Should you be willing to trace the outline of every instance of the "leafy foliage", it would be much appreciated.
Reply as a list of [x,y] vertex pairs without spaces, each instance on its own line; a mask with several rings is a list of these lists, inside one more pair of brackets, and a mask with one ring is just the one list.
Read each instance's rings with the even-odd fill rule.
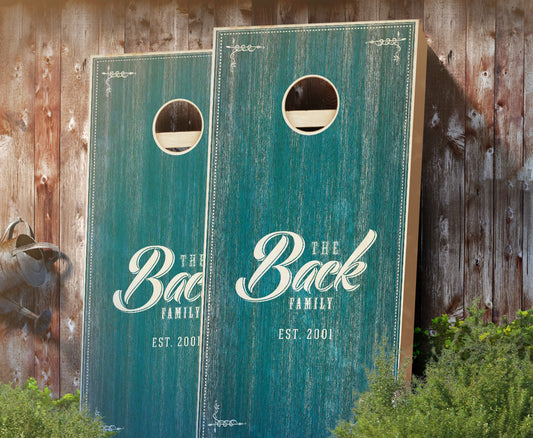
[[67,394],[58,399],[52,399],[49,389],[40,390],[35,379],[30,378],[22,388],[4,384],[0,384],[0,438],[26,438],[97,437],[107,437],[112,434],[104,431],[104,426],[100,419],[95,419],[84,410],[80,410],[80,400],[79,391],[77,395]]
[[341,422],[333,432],[336,438],[361,437],[502,437],[533,437],[533,310],[518,312],[517,318],[513,322],[500,325],[483,322],[483,310],[474,307],[469,309],[470,315],[463,321],[451,325],[446,315],[433,320],[432,344],[430,349],[432,358],[427,365],[424,378],[414,380],[412,384],[406,384],[402,378],[395,378],[392,358],[383,351],[379,355],[375,369],[369,375],[370,389],[360,397],[354,409],[354,420]]

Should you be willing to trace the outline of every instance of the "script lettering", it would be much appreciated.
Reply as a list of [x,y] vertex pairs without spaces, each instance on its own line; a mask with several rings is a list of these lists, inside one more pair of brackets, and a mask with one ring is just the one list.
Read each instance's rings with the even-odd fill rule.
[[[116,290],[113,295],[113,304],[119,310],[126,313],[137,313],[145,311],[153,307],[162,299],[166,302],[175,301],[180,304],[183,296],[189,303],[198,300],[201,294],[200,290],[203,282],[203,276],[201,272],[191,274],[184,272],[179,273],[170,279],[166,287],[160,279],[171,270],[175,262],[175,256],[173,251],[165,246],[151,245],[141,249],[132,256],[129,263],[129,271],[135,276],[125,292],[121,290]],[[147,282],[151,288],[151,294],[144,304],[134,307],[127,307],[133,295],[140,296],[145,288],[139,288],[142,284]],[[141,257],[145,254],[150,255],[141,267],[140,263]],[[157,265],[162,258],[162,266],[157,270]],[[199,285],[197,293],[192,290]]]
[[[367,263],[360,260],[363,256],[372,246],[376,240],[378,234],[373,230],[369,230],[365,237],[344,263],[334,260],[323,263],[317,260],[313,260],[306,263],[298,270],[294,276],[289,266],[298,260],[304,252],[305,246],[305,241],[300,235],[287,231],[281,231],[270,233],[259,240],[254,250],[254,258],[261,263],[252,275],[248,283],[244,277],[238,279],[235,286],[236,293],[243,299],[250,302],[264,302],[272,300],[284,294],[290,287],[297,292],[303,290],[309,294],[313,285],[320,292],[324,292],[334,288],[336,292],[341,284],[345,291],[354,292],[360,285],[354,281],[367,270]],[[255,290],[258,283],[268,271],[273,269],[279,273],[279,281],[274,290],[259,297]],[[278,239],[272,250],[267,255],[265,250],[267,243]],[[282,259],[291,243],[292,241],[292,249],[289,255]],[[327,276],[334,276],[333,280],[326,281]]]

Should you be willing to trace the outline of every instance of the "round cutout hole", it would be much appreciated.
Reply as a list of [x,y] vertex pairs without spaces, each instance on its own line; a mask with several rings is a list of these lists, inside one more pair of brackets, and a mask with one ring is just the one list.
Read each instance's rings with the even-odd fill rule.
[[153,137],[158,147],[166,153],[173,155],[179,155],[184,154],[192,150],[198,143],[202,135],[204,125],[202,115],[200,111],[196,105],[190,101],[185,99],[175,99],[164,104],[159,110],[154,118],[153,127]]
[[290,128],[296,132],[305,135],[314,135],[324,131],[332,124],[338,113],[339,105],[339,96],[337,90],[331,82],[322,76],[310,75],[297,79],[287,90],[284,96],[282,106],[283,117]]

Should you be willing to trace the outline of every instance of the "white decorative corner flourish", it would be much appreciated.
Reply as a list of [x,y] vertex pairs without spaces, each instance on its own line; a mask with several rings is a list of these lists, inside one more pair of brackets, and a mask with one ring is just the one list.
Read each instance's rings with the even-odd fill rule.
[[120,78],[124,79],[128,77],[136,74],[135,72],[115,71],[111,71],[109,65],[108,68],[107,72],[102,72],[102,75],[107,76],[107,78],[105,82],[106,86],[106,96],[110,96],[112,90],[111,85],[111,80],[115,78]]
[[230,62],[231,60],[230,69],[232,73],[237,65],[236,60],[236,54],[239,52],[253,52],[257,50],[258,49],[262,49],[265,47],[263,46],[254,46],[249,44],[247,45],[244,44],[242,45],[235,44],[235,40],[233,40],[233,44],[225,47],[232,50],[230,54]]
[[400,58],[399,53],[400,55],[401,49],[400,42],[406,41],[406,38],[400,37],[400,33],[398,30],[397,37],[375,40],[367,41],[366,44],[372,44],[378,47],[385,46],[392,46],[397,47],[393,58],[396,65],[399,65]]
[[213,427],[214,429],[214,433],[216,433],[218,427],[219,428],[225,428],[229,427],[242,426],[246,424],[238,421],[234,419],[230,420],[222,420],[217,418],[220,408],[220,406],[216,400],[215,399],[214,408],[214,413],[213,415],[214,423],[210,423],[209,422],[208,427]]

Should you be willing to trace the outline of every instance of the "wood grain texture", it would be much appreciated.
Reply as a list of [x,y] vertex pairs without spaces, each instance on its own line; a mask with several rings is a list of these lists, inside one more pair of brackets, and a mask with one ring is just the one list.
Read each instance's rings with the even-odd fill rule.
[[64,254],[61,264],[61,310],[60,345],[61,393],[79,390],[83,312],[85,249],[85,226],[87,187],[87,153],[89,138],[90,55],[98,52],[99,12],[97,3],[76,0],[66,2],[62,11],[61,95],[60,167],[61,171],[60,186],[61,199],[60,208],[61,225],[60,230],[60,247]]
[[129,0],[116,0],[112,1],[104,0],[98,0],[99,4],[99,41],[98,54],[115,54],[124,53],[125,47],[125,33],[126,3]]
[[276,20],[275,24],[304,24],[309,22],[309,8],[308,3],[304,0],[276,0]]
[[424,8],[424,29],[431,37],[427,41],[432,51],[428,57],[428,68],[426,92],[426,112],[424,138],[424,157],[422,191],[421,244],[420,259],[422,263],[419,269],[418,304],[423,311],[419,313],[421,322],[425,327],[433,316],[445,312],[457,316],[463,317],[464,245],[464,174],[465,108],[464,87],[466,16],[463,1],[425,1]]
[[[346,16],[346,21],[413,18],[424,18],[424,31],[437,56],[430,55],[428,79],[433,85],[427,96],[450,95],[442,105],[458,111],[459,126],[465,126],[465,148],[449,149],[456,143],[446,138],[447,127],[440,114],[440,126],[430,107],[426,117],[426,135],[419,277],[418,322],[427,325],[432,317],[451,310],[460,316],[462,304],[468,305],[475,296],[493,299],[495,321],[520,306],[532,306],[532,254],[533,205],[531,185],[532,103],[532,60],[531,2],[475,1],[440,2],[433,0],[347,0],[333,8],[328,1],[284,0],[182,1],[175,17],[163,17],[161,8],[168,12],[169,2],[142,0],[90,0],[41,2],[44,18],[47,9],[61,8],[61,36],[55,36],[50,27],[36,20],[35,3],[28,0],[0,1],[0,53],[2,57],[0,89],[0,178],[4,187],[0,194],[0,227],[5,227],[10,220],[19,215],[47,234],[59,216],[65,259],[60,266],[60,298],[47,297],[67,303],[66,311],[54,315],[53,326],[60,323],[60,332],[68,339],[73,316],[70,304],[83,287],[83,237],[75,231],[85,228],[83,184],[86,178],[83,123],[69,112],[88,113],[88,86],[74,78],[73,66],[91,55],[128,52],[147,52],[161,43],[161,51],[175,44],[175,21],[188,15],[188,49],[209,49],[212,45],[212,32],[217,7],[217,25],[307,23],[309,19]],[[23,380],[37,369],[41,382],[49,372],[35,363],[34,340],[23,319],[0,313],[0,380]],[[51,162],[46,148],[36,139],[55,132],[34,102],[47,99],[38,86],[47,83],[49,103],[53,103],[57,85],[38,75],[45,69],[36,40],[61,49],[51,71],[61,65],[61,124],[59,169],[45,169],[42,164]],[[67,391],[75,388],[76,371],[79,367],[79,350],[66,343],[60,353],[71,365],[50,373],[49,382],[55,381],[54,373],[59,373]],[[41,209],[59,193],[61,212],[48,218]],[[39,338],[35,342],[37,357],[51,354]],[[44,174],[57,175],[56,188],[48,179],[46,191],[39,178]],[[450,260],[463,251],[463,275]],[[26,291],[21,298],[33,310],[34,291]],[[493,127],[491,102],[496,103],[497,128]],[[464,167],[464,184],[460,184],[460,167]],[[452,244],[446,250],[445,230]],[[157,29],[151,26],[152,18],[160,21]],[[81,322],[81,306],[74,320]],[[173,41],[165,40],[164,34],[173,34]],[[74,45],[77,53],[73,58],[70,46]],[[20,299],[20,290],[12,293]]]
[[[34,210],[33,206],[35,193],[34,178],[34,96],[33,92],[35,80],[35,31],[32,12],[27,5],[17,2],[12,2],[0,7],[0,34],[8,37],[0,39],[0,50],[5,61],[0,67],[2,80],[0,84],[0,156],[2,161],[0,165],[0,179],[2,186],[0,193],[0,222],[2,230],[14,219],[21,217],[32,225],[34,221]],[[35,367],[33,323],[19,314],[12,312],[0,314],[0,380],[4,382],[24,383],[28,377],[34,375]],[[35,291],[29,288],[22,288],[8,292],[10,298],[18,303],[33,309]],[[24,227],[16,228],[16,233],[25,232]]]
[[[35,102],[34,106],[35,122],[35,231],[38,240],[58,245],[60,240],[60,149],[61,53],[61,9],[57,3],[50,7],[35,7],[36,39],[36,47],[35,51],[36,69]],[[48,386],[56,398],[60,393],[60,354],[59,350],[60,328],[60,292],[57,266],[52,266],[50,272],[50,276],[45,285],[39,288],[36,301],[36,315],[48,309],[52,312],[52,320],[49,331],[42,336],[36,336],[35,358],[35,375],[40,386]]]
[[[495,43],[495,1],[473,1],[467,3],[466,73],[466,118],[465,153],[465,248],[464,308],[470,306],[475,299],[480,299],[482,304],[488,309],[493,308],[493,249],[494,227],[493,217],[494,203],[494,75]],[[491,319],[491,312],[487,311],[487,318]]]
[[188,45],[190,50],[203,50],[212,48],[214,19],[214,0],[189,0],[188,14],[189,16],[189,32]]
[[252,25],[271,25],[275,23],[276,19],[276,6],[274,1],[266,0],[254,0],[252,10]]
[[385,20],[412,19],[414,18],[423,20],[424,4],[424,0],[382,0],[380,3],[380,12],[379,10],[380,19]]
[[[122,434],[127,437],[170,436],[189,438],[194,435],[196,420],[201,285],[189,280],[192,275],[201,278],[201,257],[203,246],[207,148],[207,129],[196,147],[183,155],[168,155],[155,144],[150,127],[161,106],[177,97],[194,102],[206,120],[209,109],[209,86],[211,52],[93,58],[89,195],[87,222],[87,264],[81,393],[91,412],[100,412],[107,424],[123,428]],[[136,263],[147,267],[147,259],[160,256],[162,260],[153,269],[159,270],[164,260],[168,267],[167,273],[157,276],[162,285],[157,301],[142,311],[130,311],[147,304],[155,289],[153,280],[141,281],[128,297],[135,278],[132,259],[141,251],[145,254]],[[124,71],[132,74],[107,80],[104,74],[110,71]],[[185,283],[192,289],[184,291]]]
[[370,21],[379,19],[380,2],[373,0],[346,0],[345,5],[345,13],[347,21]]
[[524,195],[523,250],[523,270],[522,309],[528,309],[533,307],[533,195],[533,6],[532,2],[525,2],[524,25],[524,167],[522,171],[522,175]]
[[521,305],[522,285],[522,245],[523,195],[521,185],[517,179],[518,173],[523,164],[523,98],[517,100],[516,96],[523,96],[524,74],[524,42],[523,37],[524,15],[524,2],[515,0],[507,2],[497,2],[496,9],[495,99],[495,170],[494,181],[495,185],[494,214],[494,299],[493,317],[497,322],[505,315],[513,317]]
[[125,24],[125,53],[141,53],[150,51],[150,0],[129,0],[126,7]]
[[154,52],[188,50],[188,29],[189,19],[187,11],[188,4],[186,0],[152,0],[150,12],[150,50]]
[[309,3],[309,14],[308,19],[309,23],[346,22],[346,14],[344,8],[344,0],[333,0],[327,3],[316,0],[311,0]]
[[252,0],[215,0],[214,19],[214,27],[245,26],[251,24],[252,16]]
[[[372,365],[374,347],[384,339],[395,353],[404,348],[408,357],[412,340],[407,335],[405,345],[400,345],[400,302],[413,302],[414,282],[407,286],[403,275],[407,259],[416,265],[416,255],[406,249],[408,163],[417,152],[411,142],[412,102],[416,22],[376,24],[217,30],[215,37],[215,57],[208,201],[201,375],[199,437],[236,436],[213,422],[212,418],[235,418],[237,436],[325,436],[339,416],[345,417],[354,400],[353,394],[366,388],[363,369]],[[313,136],[290,125],[291,117],[279,110],[290,105],[281,101],[291,83],[310,72],[327,77],[338,89],[339,114],[331,126]],[[340,284],[340,266],[351,257],[366,268],[360,278]],[[297,82],[294,103],[315,103],[314,89]],[[399,35],[400,40],[395,48],[375,43]],[[255,50],[230,52],[232,42]],[[281,56],[295,60],[281,69],[277,67]],[[331,108],[326,95],[318,108]],[[321,275],[332,275],[321,285]],[[365,247],[360,258],[354,254]]]

